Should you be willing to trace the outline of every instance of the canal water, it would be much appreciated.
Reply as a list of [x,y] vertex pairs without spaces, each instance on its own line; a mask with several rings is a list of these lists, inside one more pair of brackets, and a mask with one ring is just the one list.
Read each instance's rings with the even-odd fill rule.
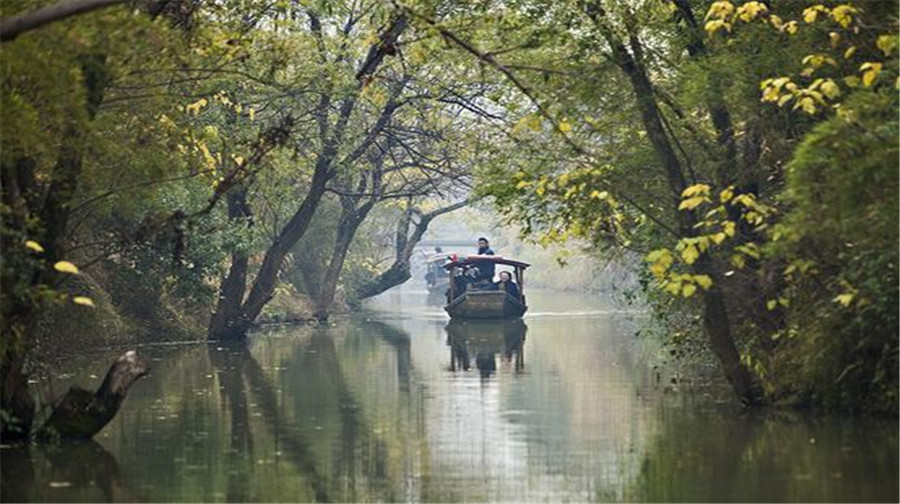
[[[92,442],[0,449],[3,501],[70,502],[617,502],[898,502],[898,420],[847,416],[807,416],[793,411],[748,415],[723,395],[678,391],[652,367],[656,353],[651,344],[633,335],[647,317],[569,294],[531,292],[529,313],[522,322],[466,324],[449,323],[437,300],[422,291],[408,290],[381,296],[363,314],[327,327],[283,326],[261,329],[245,346],[188,343],[141,347],[138,351],[153,365],[151,375],[134,386],[118,416]],[[69,382],[95,388],[119,349],[92,351],[72,361],[73,369],[55,368],[57,393]]]

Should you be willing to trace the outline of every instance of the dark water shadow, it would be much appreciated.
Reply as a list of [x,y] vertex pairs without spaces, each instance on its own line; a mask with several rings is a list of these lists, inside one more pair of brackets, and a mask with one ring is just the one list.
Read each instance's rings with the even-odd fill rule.
[[[789,410],[758,411],[741,413],[691,404],[686,408],[661,413],[661,430],[649,445],[633,486],[626,491],[626,499],[643,502],[899,502],[897,453],[898,439],[896,423],[886,419],[849,416],[810,415],[804,412]],[[882,449],[886,445],[895,446],[894,454]]]
[[522,373],[525,367],[524,344],[528,327],[520,318],[511,320],[471,321],[452,320],[445,328],[447,335],[447,344],[451,349],[450,371],[467,371],[471,368],[473,355],[476,368],[484,379],[489,378],[497,372],[497,356],[504,362],[511,363],[516,373]]
[[[0,467],[0,501],[5,502],[134,502],[140,500],[126,482],[115,457],[96,441],[87,440],[42,444],[34,446],[20,446],[4,449],[0,453],[2,460]],[[48,482],[47,486],[36,486],[36,479]],[[37,471],[41,475],[36,478]]]

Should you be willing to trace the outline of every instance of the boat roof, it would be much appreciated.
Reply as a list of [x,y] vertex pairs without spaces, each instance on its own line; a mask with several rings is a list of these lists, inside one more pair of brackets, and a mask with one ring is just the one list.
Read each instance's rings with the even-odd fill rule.
[[530,264],[510,258],[494,255],[482,255],[472,254],[474,255],[469,255],[462,259],[444,265],[445,268],[449,269],[453,268],[481,262],[492,262],[498,264],[502,264],[524,269],[530,266]]
[[443,261],[451,257],[459,254],[455,252],[440,252],[427,257],[425,260],[426,263],[430,263],[434,262]]

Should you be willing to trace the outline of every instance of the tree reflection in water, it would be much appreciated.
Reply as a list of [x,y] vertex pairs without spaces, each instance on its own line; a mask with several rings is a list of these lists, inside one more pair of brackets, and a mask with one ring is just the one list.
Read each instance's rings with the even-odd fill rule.
[[[89,502],[132,502],[139,500],[125,483],[115,457],[98,443],[91,440],[41,444],[36,446],[18,446],[3,449],[3,462],[0,466],[0,502],[58,502],[75,500]],[[46,485],[34,485],[36,473],[41,481],[47,481]]]

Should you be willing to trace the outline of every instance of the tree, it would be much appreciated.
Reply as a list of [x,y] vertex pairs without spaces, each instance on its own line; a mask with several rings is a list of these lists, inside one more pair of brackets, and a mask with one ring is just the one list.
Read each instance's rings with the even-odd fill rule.
[[[673,296],[650,295],[660,309],[700,310],[709,348],[716,354],[738,397],[747,405],[765,401],[763,383],[771,393],[775,382],[768,371],[779,358],[779,341],[790,322],[790,300],[783,296],[785,257],[764,252],[773,236],[784,188],[784,167],[795,153],[795,145],[846,92],[840,82],[860,88],[890,81],[883,73],[894,65],[871,54],[877,45],[886,55],[897,47],[890,35],[879,36],[878,19],[892,19],[877,3],[861,9],[850,5],[791,4],[776,14],[763,2],[715,2],[707,14],[704,3],[675,1],[639,4],[607,2],[554,3],[522,2],[517,10],[495,18],[488,7],[480,17],[450,13],[442,17],[427,15],[409,6],[422,28],[440,33],[449,42],[505,76],[532,106],[523,111],[520,102],[507,103],[507,110],[520,118],[510,127],[511,141],[519,147],[504,170],[484,170],[482,194],[493,196],[509,220],[524,222],[524,231],[545,244],[575,236],[589,238],[599,251],[618,246],[646,253],[645,283]],[[793,106],[791,114],[776,109],[766,102]],[[782,76],[786,71],[800,73],[800,80]],[[698,19],[706,15],[702,32]],[[797,63],[784,65],[793,56]]]

